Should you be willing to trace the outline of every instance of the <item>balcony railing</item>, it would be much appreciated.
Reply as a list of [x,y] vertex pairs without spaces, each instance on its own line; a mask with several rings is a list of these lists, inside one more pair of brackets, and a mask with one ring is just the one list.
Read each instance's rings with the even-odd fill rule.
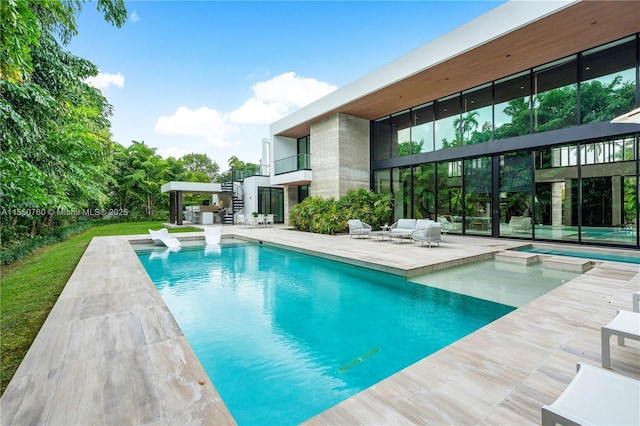
[[300,170],[311,170],[311,154],[299,154],[293,156],[278,160],[274,161],[274,175],[288,173]]

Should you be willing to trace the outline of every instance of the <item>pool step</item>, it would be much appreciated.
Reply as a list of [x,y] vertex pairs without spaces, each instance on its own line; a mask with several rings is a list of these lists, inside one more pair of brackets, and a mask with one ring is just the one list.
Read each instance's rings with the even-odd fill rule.
[[523,252],[508,250],[502,251],[495,254],[495,260],[498,261],[523,265],[529,265],[535,263],[539,261],[538,255],[534,253]]
[[593,262],[587,259],[581,258],[577,258],[565,256],[551,256],[547,257],[545,256],[542,260],[544,267],[560,270],[578,272],[583,273],[589,270],[594,266]]

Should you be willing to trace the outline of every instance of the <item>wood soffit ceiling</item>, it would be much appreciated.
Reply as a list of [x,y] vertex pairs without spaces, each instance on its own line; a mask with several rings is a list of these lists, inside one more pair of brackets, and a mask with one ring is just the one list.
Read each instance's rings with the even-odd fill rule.
[[310,124],[336,113],[343,113],[372,120],[507,76],[635,33],[640,32],[640,2],[634,0],[620,1],[597,1],[585,0],[562,10],[550,16],[507,34],[451,59],[340,107],[330,111],[279,134],[288,137],[298,138],[309,134]]

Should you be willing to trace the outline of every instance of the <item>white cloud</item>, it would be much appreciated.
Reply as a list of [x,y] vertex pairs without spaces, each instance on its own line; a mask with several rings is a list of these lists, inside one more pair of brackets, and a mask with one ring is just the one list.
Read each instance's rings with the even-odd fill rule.
[[[162,116],[157,120],[155,131],[161,135],[202,138],[209,144],[217,148],[234,147],[235,155],[241,158],[255,154],[257,146],[257,155],[260,155],[260,146],[262,138],[268,137],[268,125],[301,107],[335,90],[335,86],[314,79],[297,76],[294,72],[289,72],[255,84],[251,88],[253,96],[246,100],[242,106],[230,112],[222,112],[203,106],[194,110],[186,106],[180,106],[172,115]],[[178,148],[171,148],[176,151],[161,152],[163,156],[172,155],[178,158]],[[244,149],[251,152],[242,152]]]
[[155,131],[160,134],[167,135],[179,135],[195,137],[203,137],[214,146],[221,147],[229,146],[231,144],[225,140],[234,131],[234,127],[226,115],[204,106],[198,109],[194,110],[184,106],[180,106],[172,116],[161,116],[156,123]]
[[135,23],[136,22],[140,19],[139,16],[136,11],[134,11],[129,15],[129,19],[133,22]]
[[230,120],[237,123],[258,124],[269,124],[335,90],[336,86],[310,78],[299,77],[293,72],[286,72],[266,81],[256,83],[251,88],[254,95],[239,108],[229,113]]
[[124,88],[125,77],[120,73],[114,74],[104,73],[100,72],[97,76],[86,78],[86,83],[98,89],[103,90],[112,85],[120,88]]

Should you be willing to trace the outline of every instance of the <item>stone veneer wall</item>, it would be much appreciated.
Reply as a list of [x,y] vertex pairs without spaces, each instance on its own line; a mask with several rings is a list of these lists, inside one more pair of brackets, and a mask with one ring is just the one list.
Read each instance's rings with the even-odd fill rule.
[[331,197],[338,198],[346,194],[349,189],[361,187],[370,188],[370,164],[369,137],[370,129],[368,120],[344,114],[337,114],[312,124],[310,131],[311,137],[311,156],[313,175],[313,181],[310,187],[310,195],[327,198]]

